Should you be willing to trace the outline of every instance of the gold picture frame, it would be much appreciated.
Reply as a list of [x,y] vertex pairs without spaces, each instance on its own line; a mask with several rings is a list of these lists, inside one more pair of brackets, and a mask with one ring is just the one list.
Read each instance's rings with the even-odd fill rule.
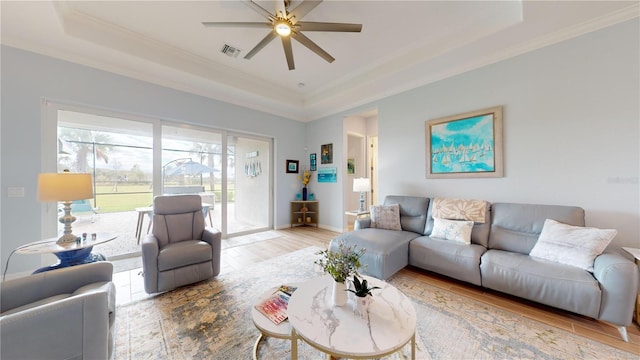
[[440,118],[425,121],[426,151],[426,178],[475,178],[504,177],[503,161],[502,118],[502,106],[493,107]]

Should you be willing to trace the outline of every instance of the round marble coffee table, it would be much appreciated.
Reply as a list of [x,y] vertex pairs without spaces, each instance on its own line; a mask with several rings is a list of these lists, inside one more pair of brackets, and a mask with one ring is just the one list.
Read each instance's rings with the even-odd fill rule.
[[[283,339],[291,339],[291,327],[289,321],[286,320],[277,325],[257,310],[255,306],[251,306],[251,312],[253,323],[260,332],[260,335],[254,344],[253,351],[253,360],[257,360],[260,343],[265,336]],[[265,299],[274,293],[279,287],[274,287],[262,294],[259,301]]]
[[382,287],[373,291],[374,296],[367,314],[363,317],[354,314],[351,299],[344,307],[335,307],[331,305],[332,287],[333,279],[329,276],[323,276],[301,284],[291,297],[288,306],[289,321],[292,329],[292,359],[298,358],[293,350],[297,338],[301,339],[316,348],[332,356],[358,359],[363,358],[376,358],[391,354],[403,348],[407,343],[411,342],[411,358],[415,359],[416,312],[412,303],[403,293],[388,283],[371,277],[365,276],[370,285]]

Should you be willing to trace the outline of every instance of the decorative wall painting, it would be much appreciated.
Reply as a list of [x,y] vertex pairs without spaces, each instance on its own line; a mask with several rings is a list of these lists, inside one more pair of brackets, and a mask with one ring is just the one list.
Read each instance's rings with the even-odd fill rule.
[[310,171],[315,171],[317,170],[316,153],[312,153],[311,155],[310,153]]
[[426,139],[426,178],[460,178],[483,177],[503,177],[502,132],[502,106],[489,108],[451,116],[425,121]]
[[300,172],[298,170],[299,161],[297,160],[286,160],[286,173],[296,173]]
[[335,167],[327,167],[323,168],[318,169],[318,182],[321,183],[337,182],[337,168]]
[[347,174],[350,175],[354,175],[355,173],[355,159],[351,158],[347,160]]
[[333,153],[332,144],[324,144],[326,145],[321,145],[321,164],[332,164],[333,162]]

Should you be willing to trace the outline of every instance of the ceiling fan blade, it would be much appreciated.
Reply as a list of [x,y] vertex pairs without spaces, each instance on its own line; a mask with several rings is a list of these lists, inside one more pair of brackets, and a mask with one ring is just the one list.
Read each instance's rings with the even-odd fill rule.
[[292,49],[291,40],[291,38],[287,36],[284,36],[280,38],[282,38],[282,42],[289,70],[294,70],[295,68]]
[[296,23],[300,31],[312,31],[335,32],[361,32],[362,28],[362,24],[340,23],[316,22],[301,22]]
[[276,30],[273,30],[268,34],[251,50],[243,57],[246,59],[250,59],[258,52],[268,44],[275,38],[279,35],[274,31]]
[[301,33],[297,32],[292,32],[291,37],[298,41],[303,45],[327,61],[327,62],[332,63],[335,59],[329,54],[308,38]]
[[281,17],[286,18],[287,16],[285,1],[286,0],[275,0],[275,15]]
[[269,23],[249,22],[201,22],[206,27],[232,27],[255,28],[270,28],[273,26]]
[[294,9],[290,11],[289,18],[294,25],[299,21],[312,10],[320,4],[323,0],[305,0]]
[[255,11],[259,14],[270,20],[272,20],[274,16],[274,15],[256,3],[250,0],[243,0],[243,4],[244,3]]

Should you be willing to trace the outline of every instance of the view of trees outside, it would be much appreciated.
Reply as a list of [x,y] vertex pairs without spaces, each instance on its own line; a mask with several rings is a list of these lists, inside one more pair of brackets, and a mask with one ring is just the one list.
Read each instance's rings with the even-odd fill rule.
[[[61,144],[58,157],[58,171],[68,169],[72,172],[86,172],[94,175],[95,183],[95,194],[92,202],[94,207],[100,208],[100,212],[131,211],[138,207],[150,206],[153,197],[152,168],[152,136],[133,135],[103,130],[91,130],[71,126],[58,126],[58,134]],[[194,185],[205,185],[205,190],[216,193],[216,198],[220,200],[221,178],[221,144],[169,139],[163,138],[163,170],[168,171],[179,165],[178,159],[190,159],[213,170],[212,172],[194,173],[179,171],[164,177],[164,186],[179,185],[183,186]],[[233,177],[235,173],[231,172],[227,175]]]

